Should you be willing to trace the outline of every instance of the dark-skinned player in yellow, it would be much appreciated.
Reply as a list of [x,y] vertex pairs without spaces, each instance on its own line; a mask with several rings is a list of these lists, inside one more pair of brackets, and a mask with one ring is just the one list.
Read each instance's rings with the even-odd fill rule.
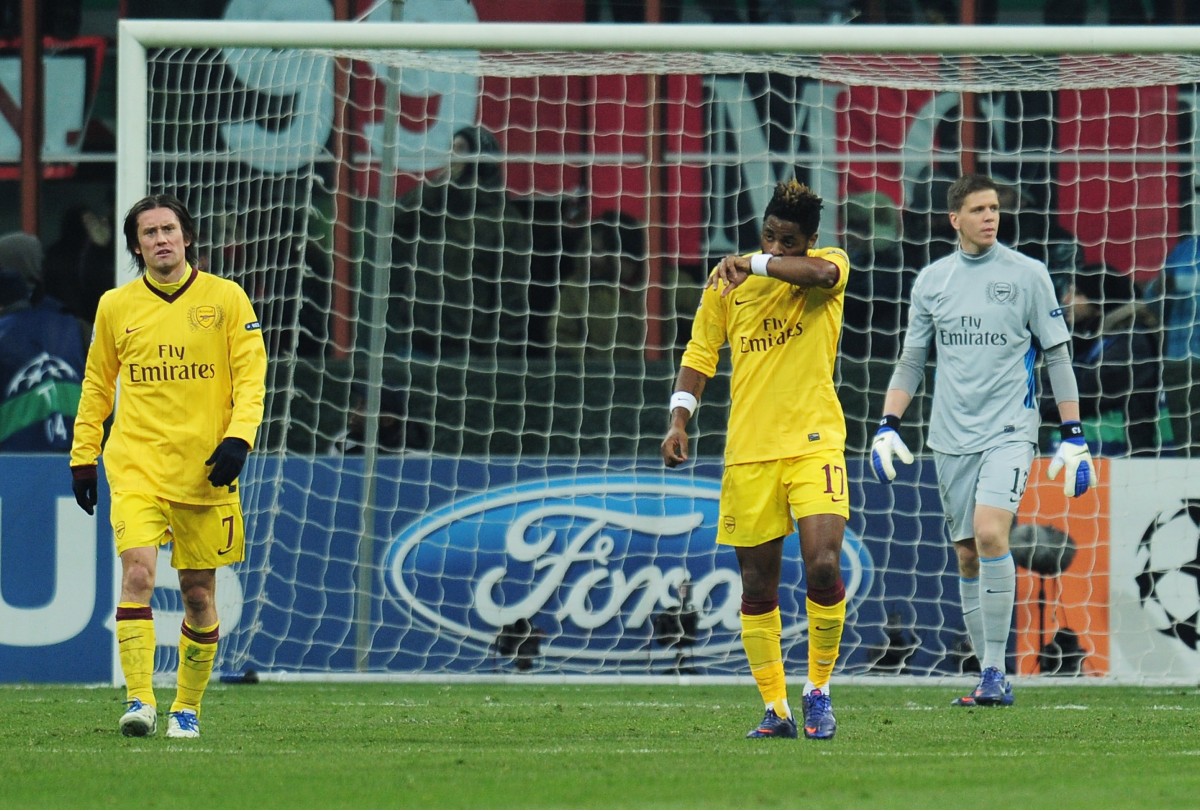
[[798,528],[807,589],[808,673],[803,695],[803,724],[806,738],[829,739],[836,731],[829,684],[839,652],[846,611],[846,595],[840,570],[841,547],[849,511],[845,460],[845,422],[833,381],[849,264],[843,249],[815,247],[823,200],[800,182],[778,183],[764,213],[760,253],[724,257],[710,275],[678,373],[670,406],[670,427],[660,448],[665,465],[673,468],[688,460],[688,422],[717,367],[720,350],[728,345],[732,364],[731,393],[716,541],[735,548],[742,585],[741,621],[743,645],[766,710],[762,721],[747,737],[798,737],[798,726],[789,704],[781,646],[782,626],[779,598],[784,538]]

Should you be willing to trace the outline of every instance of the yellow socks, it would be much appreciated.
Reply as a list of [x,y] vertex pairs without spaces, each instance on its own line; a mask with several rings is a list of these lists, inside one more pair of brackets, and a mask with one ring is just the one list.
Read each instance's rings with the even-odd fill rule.
[[[791,717],[787,701],[786,681],[781,648],[782,629],[780,612],[777,605],[769,612],[761,614],[741,613],[742,641],[750,666],[764,704],[781,717]],[[826,691],[839,655],[846,613],[846,604],[844,596],[832,605],[822,605],[806,598],[809,638],[808,649],[809,683]]]
[[174,712],[185,709],[194,711],[199,716],[200,704],[212,673],[218,644],[219,633],[217,624],[204,628],[191,628],[186,621],[182,624],[179,648],[179,665],[177,683],[177,692],[170,711]]
[[[153,688],[154,657],[156,643],[152,609],[147,605],[123,602],[118,605],[116,613],[116,629],[120,663],[127,685],[127,700],[138,700],[150,706],[157,706]],[[212,673],[219,639],[218,624],[205,628],[191,628],[185,621],[182,626],[179,647],[178,689],[170,711],[189,709],[199,714],[200,703]]]
[[156,706],[152,683],[155,648],[155,633],[152,610],[149,605],[129,602],[120,602],[116,611],[116,631],[120,663],[126,682],[128,702],[137,699],[148,706]]
[[740,614],[743,645],[755,680],[765,705],[773,708],[779,717],[790,717],[786,696],[786,682],[781,651],[781,619],[779,610],[777,606],[766,614]]
[[845,620],[846,606],[844,598],[833,605],[822,605],[806,598],[809,640],[808,649],[809,682],[819,688],[826,689],[838,657]]

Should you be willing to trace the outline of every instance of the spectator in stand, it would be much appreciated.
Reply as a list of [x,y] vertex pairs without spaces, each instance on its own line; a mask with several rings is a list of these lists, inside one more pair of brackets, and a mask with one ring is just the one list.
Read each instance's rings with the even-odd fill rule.
[[[864,2],[853,3],[848,0],[824,0],[823,5],[831,6],[838,5],[861,12],[858,16],[854,16],[851,21],[856,23],[877,24],[914,24],[947,25],[957,24],[961,18],[955,0],[891,0],[879,3]],[[995,0],[983,0],[976,4],[976,21],[980,24],[994,23],[996,15]]]
[[154,19],[166,17],[181,19],[220,19],[229,0],[175,0],[167,10],[159,0],[123,0],[125,11],[124,17],[128,19]]
[[1032,198],[1017,187],[1002,184],[999,196],[1003,216],[1000,221],[998,241],[1045,264],[1057,289],[1061,290],[1068,284],[1072,276],[1083,267],[1083,251],[1074,235],[1061,226],[1049,211],[1039,210]]
[[32,289],[22,271],[0,267],[0,452],[69,452],[73,438],[73,425],[80,397],[87,345],[74,317],[57,309],[32,305]]
[[[0,267],[18,273],[24,280],[29,289],[29,301],[32,306],[42,306],[47,294],[43,272],[44,268],[44,248],[37,237],[21,232],[10,232],[0,237]],[[54,300],[46,305],[56,310],[62,310],[61,302]]]
[[[1082,25],[1088,22],[1089,5],[1106,8],[1108,25],[1185,24],[1200,24],[1200,7],[1195,3],[1178,3],[1173,0],[1151,0],[1148,7],[1140,0],[1100,0],[1093,4],[1086,0],[1046,0],[1043,13],[1044,22],[1048,25]],[[1099,21],[1102,25],[1105,21],[1102,17]]]
[[323,356],[330,339],[330,312],[332,304],[333,264],[328,252],[313,239],[301,238],[290,242],[291,254],[289,269],[301,276],[299,283],[299,312],[297,318],[298,333],[295,344],[295,351],[299,357],[318,358]]
[[260,318],[269,356],[281,359],[322,357],[329,341],[329,318],[332,290],[332,264],[326,251],[307,235],[308,223],[301,212],[277,206],[268,211],[256,210],[219,215],[214,221],[215,230],[219,235],[210,253],[208,271],[235,280],[244,285]]
[[[52,2],[40,3],[41,26],[45,36],[60,39],[70,39],[79,35],[82,22],[82,0],[55,0]],[[7,40],[17,40],[21,35],[21,19],[23,4],[22,0],[0,0],[0,38]]]
[[[1059,224],[1048,203],[1039,203],[1025,188],[997,183],[1002,215],[997,241],[1045,264],[1056,288],[1061,291],[1072,275],[1082,267],[1084,262],[1083,250],[1075,236]],[[958,237],[945,218],[922,213],[918,210],[907,210],[903,213],[905,260],[908,267],[922,267],[954,252]],[[944,194],[950,185],[940,176],[930,183],[928,193],[931,199]]]
[[880,192],[865,192],[852,195],[846,200],[845,219],[846,250],[852,270],[847,283],[841,349],[843,357],[858,360],[896,360],[904,315],[904,304],[911,281],[905,272],[901,239],[901,219],[899,207],[888,195]]
[[1186,236],[1179,241],[1167,255],[1162,272],[1145,288],[1144,297],[1147,304],[1157,316],[1162,325],[1163,356],[1169,360],[1183,360],[1193,357],[1200,357],[1200,236]]
[[[646,23],[647,3],[643,0],[585,0],[585,22]],[[659,0],[660,22],[667,23],[680,23],[682,11],[682,0]],[[607,9],[608,16],[604,15]]]
[[680,353],[684,349],[691,334],[694,317],[700,303],[706,274],[705,267],[698,263],[685,263],[678,266],[672,299],[672,305],[676,314],[673,345]]
[[689,660],[696,641],[699,617],[699,613],[692,600],[692,584],[685,579],[677,588],[679,597],[677,602],[667,606],[663,612],[653,616],[652,623],[656,642],[662,646],[675,649],[676,653],[674,664],[668,673],[679,675],[697,673],[696,668],[690,665]]
[[1100,454],[1108,456],[1156,456],[1162,444],[1159,437],[1159,412],[1162,365],[1152,334],[1156,321],[1144,304],[1138,302],[1134,282],[1128,274],[1120,273],[1104,265],[1088,265],[1067,287],[1062,298],[1064,313],[1072,334],[1075,373],[1079,386],[1081,418],[1087,439]]
[[[385,386],[381,389],[376,444],[378,454],[397,454],[409,450],[429,450],[428,435],[423,426],[406,420],[407,403],[404,392]],[[331,455],[364,455],[367,418],[367,386],[361,383],[351,385],[346,429],[334,437],[328,451]]]
[[[392,274],[392,302],[388,310],[390,350],[403,354],[410,346],[413,353],[436,359],[495,360],[498,342],[521,350],[528,332],[529,304],[523,301],[529,285],[528,252],[519,248],[528,241],[515,207],[506,195],[497,139],[482,126],[468,126],[454,133],[449,169],[431,174],[397,202],[393,261],[401,270]],[[504,267],[513,256],[524,256],[525,268]],[[502,300],[501,277],[506,276]]]
[[83,205],[76,205],[66,210],[62,217],[58,239],[47,248],[44,263],[46,292],[63,303],[64,308],[89,325],[93,322],[100,297],[114,285],[115,259],[115,244],[111,219]]
[[[44,251],[41,243],[36,237],[20,232],[12,232],[0,237],[0,267],[16,272],[24,279],[29,292],[29,305],[36,309],[57,315],[70,312],[62,301],[47,292],[44,276]],[[74,331],[82,336],[85,348],[90,339],[91,323],[78,318]]]
[[555,320],[556,351],[563,357],[579,361],[606,358],[616,361],[637,361],[642,359],[646,340],[646,288],[647,272],[643,233],[639,223],[624,213],[608,212],[588,228],[572,275],[565,280],[559,295],[559,312]]

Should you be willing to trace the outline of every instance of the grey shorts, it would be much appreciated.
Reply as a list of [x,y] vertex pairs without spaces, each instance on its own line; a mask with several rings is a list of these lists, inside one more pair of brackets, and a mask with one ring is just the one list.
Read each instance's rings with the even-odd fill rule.
[[1025,441],[1013,441],[973,454],[955,455],[933,452],[938,481],[939,491],[952,542],[974,538],[973,518],[976,506],[980,504],[1016,513],[1025,490],[1036,447],[1033,443]]

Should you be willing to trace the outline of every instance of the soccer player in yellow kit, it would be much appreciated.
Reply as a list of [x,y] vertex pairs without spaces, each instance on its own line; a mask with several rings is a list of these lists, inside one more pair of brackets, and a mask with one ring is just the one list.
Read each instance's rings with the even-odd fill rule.
[[[215,600],[216,568],[244,560],[244,533],[237,480],[262,420],[267,359],[260,324],[244,291],[234,282],[197,270],[189,259],[195,250],[195,223],[181,201],[170,195],[152,195],[137,202],[126,215],[123,227],[126,245],[143,275],[103,295],[98,307],[77,416],[70,463],[76,500],[90,516],[97,502],[97,463],[102,451],[112,498],[110,519],[123,573],[115,621],[120,661],[127,685],[127,706],[118,726],[125,736],[153,735],[157,727],[157,707],[152,684],[156,640],[151,605],[159,546],[173,541],[171,564],[178,572],[185,613],[179,645],[178,689],[168,717],[167,737],[198,738],[201,700],[212,673],[219,633]],[[110,435],[104,442],[104,424],[116,404]]]
[[729,345],[732,363],[731,395],[717,533],[719,542],[735,547],[742,583],[741,623],[743,644],[766,710],[763,720],[747,737],[798,737],[797,725],[788,703],[781,647],[782,628],[778,598],[784,538],[797,526],[807,582],[808,676],[803,699],[805,736],[816,739],[831,739],[837,729],[828,686],[839,651],[845,617],[845,591],[840,570],[840,551],[849,510],[844,452],[846,429],[833,381],[849,262],[841,248],[815,248],[822,199],[795,180],[778,184],[764,214],[760,254],[724,257],[709,277],[681,363],[671,403],[670,427],[660,449],[666,466],[674,467],[688,460],[687,424],[709,379],[716,373],[720,348]]

